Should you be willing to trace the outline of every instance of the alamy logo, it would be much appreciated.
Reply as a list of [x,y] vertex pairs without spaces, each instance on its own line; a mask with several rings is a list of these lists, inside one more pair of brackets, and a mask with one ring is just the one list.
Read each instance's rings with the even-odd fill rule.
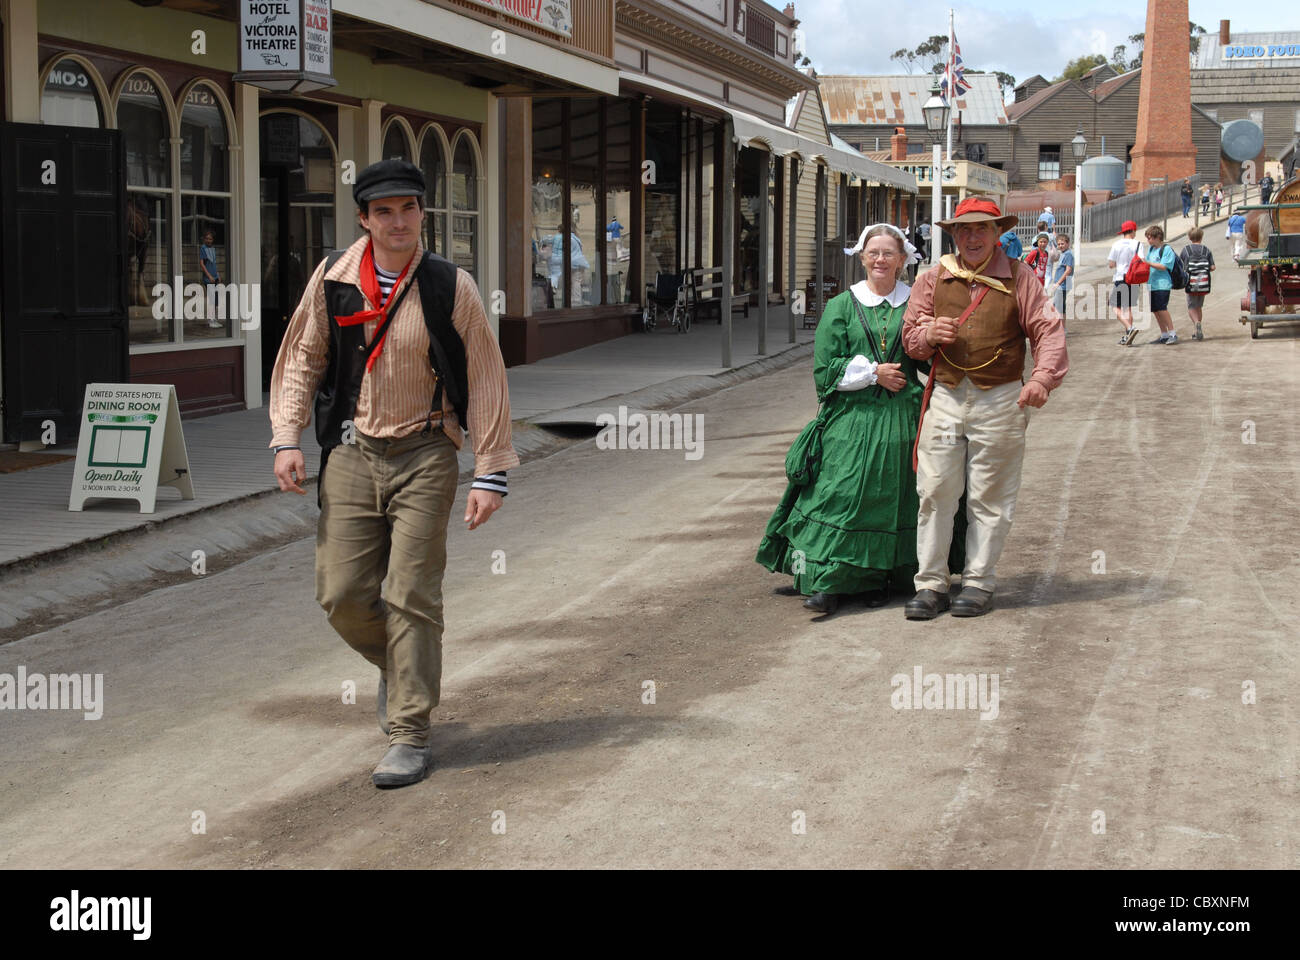
[[103,712],[103,674],[28,674],[25,666],[19,665],[16,674],[0,673],[0,710],[82,710],[87,720],[101,719]]
[[891,706],[897,710],[980,710],[981,719],[996,719],[999,712],[999,674],[924,674],[921,665],[913,667],[913,675],[895,674],[891,679]]
[[238,318],[242,330],[259,329],[261,313],[260,283],[234,283],[186,284],[183,277],[177,275],[172,283],[161,282],[154,285],[150,292],[153,298],[152,317],[159,321],[180,318],[193,320],[205,319],[215,323]]
[[598,414],[596,422],[600,430],[596,438],[597,449],[642,450],[672,449],[685,451],[685,460],[699,460],[703,453],[703,414],[628,413],[628,407],[620,405],[617,417],[610,413]]
[[149,940],[151,933],[151,897],[81,897],[78,890],[73,889],[70,897],[55,897],[50,903],[51,910],[50,929],[54,931],[74,932],[79,931],[131,931],[135,940]]

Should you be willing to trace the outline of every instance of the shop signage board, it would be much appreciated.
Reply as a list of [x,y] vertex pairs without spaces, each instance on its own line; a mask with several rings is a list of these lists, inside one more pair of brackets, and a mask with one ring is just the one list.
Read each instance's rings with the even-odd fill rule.
[[308,92],[337,84],[332,72],[332,50],[333,22],[331,0],[239,0],[239,71],[234,75],[234,80],[274,91]]
[[98,498],[138,500],[142,513],[154,513],[158,485],[175,485],[185,500],[195,499],[174,385],[110,384],[91,384],[86,389],[74,476],[68,510],[81,511],[88,499]]
[[570,0],[471,0],[514,19],[521,20],[567,37],[572,37],[573,24]]

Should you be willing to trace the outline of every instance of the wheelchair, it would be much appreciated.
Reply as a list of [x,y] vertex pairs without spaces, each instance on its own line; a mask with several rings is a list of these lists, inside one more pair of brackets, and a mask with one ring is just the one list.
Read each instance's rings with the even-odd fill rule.
[[697,301],[693,284],[689,280],[689,273],[670,274],[661,272],[656,275],[654,286],[647,285],[648,300],[643,312],[643,329],[650,333],[665,318],[680,333],[688,332],[696,309]]

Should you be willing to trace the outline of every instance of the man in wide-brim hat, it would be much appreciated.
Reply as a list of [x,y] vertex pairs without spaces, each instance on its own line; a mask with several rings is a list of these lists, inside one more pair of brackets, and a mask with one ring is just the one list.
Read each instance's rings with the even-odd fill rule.
[[[1015,215],[1004,216],[993,201],[970,197],[959,204],[953,217],[937,224],[952,235],[957,249],[916,279],[904,320],[904,345],[909,356],[932,363],[915,450],[919,499],[916,594],[904,609],[907,619],[931,619],[950,607],[954,616],[978,616],[990,610],[995,588],[994,570],[1010,527],[1020,480],[1029,407],[1041,407],[1066,375],[1068,364],[1063,324],[1031,270],[1008,258],[998,245],[998,236],[1017,222]],[[950,601],[948,560],[953,517],[964,489],[968,496],[966,554],[960,595]],[[1027,338],[1032,347],[1034,362],[1032,374],[1023,382]]]

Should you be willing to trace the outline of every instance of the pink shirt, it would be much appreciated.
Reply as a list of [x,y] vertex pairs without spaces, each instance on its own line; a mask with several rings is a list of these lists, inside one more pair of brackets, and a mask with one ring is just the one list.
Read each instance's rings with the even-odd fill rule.
[[[1068,359],[1063,322],[1046,296],[1032,269],[1022,265],[1017,272],[1015,288],[1019,309],[1019,323],[1029,340],[1035,366],[1029,379],[1037,382],[1050,392],[1062,382],[1068,370]],[[936,280],[951,274],[940,264],[920,274],[913,286],[904,319],[903,340],[906,353],[915,359],[926,360],[933,356],[937,349],[927,342],[923,324],[933,319],[933,299]],[[999,248],[984,271],[987,276],[1005,281],[1012,279],[1010,261]]]

